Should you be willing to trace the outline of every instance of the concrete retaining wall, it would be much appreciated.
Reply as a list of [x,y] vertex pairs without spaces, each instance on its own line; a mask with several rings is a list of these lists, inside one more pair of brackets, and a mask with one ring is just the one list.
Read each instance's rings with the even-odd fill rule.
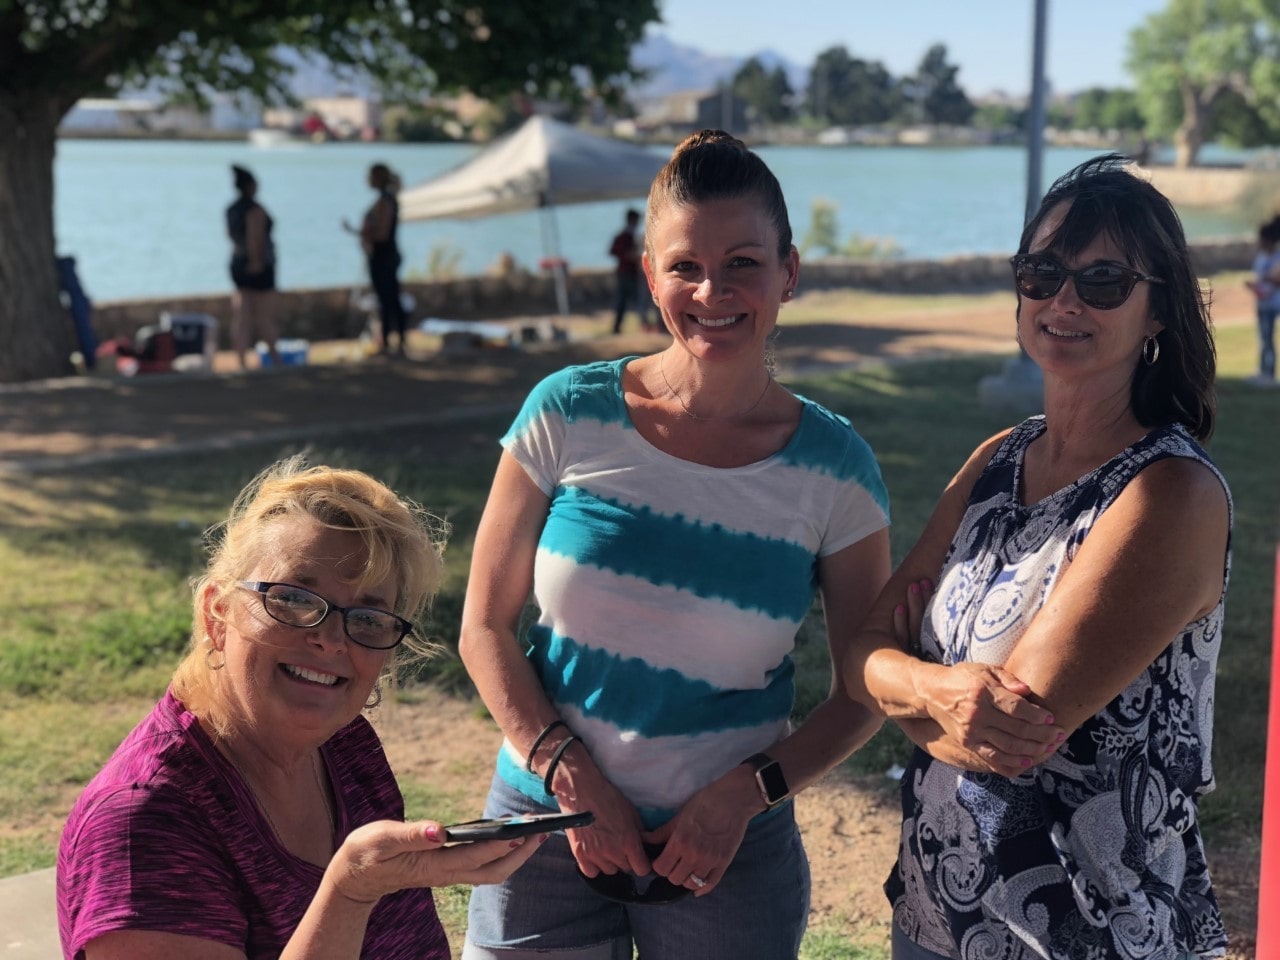
[[1159,166],[1144,169],[1152,183],[1177,207],[1235,207],[1248,203],[1251,196],[1280,194],[1280,170],[1262,170],[1240,167],[1215,166],[1184,168]]
[[[952,257],[939,260],[860,261],[834,259],[805,261],[801,268],[800,292],[822,289],[859,289],[918,294],[1008,289],[1011,281],[1006,255]],[[407,282],[404,287],[417,299],[414,320],[430,317],[464,320],[496,319],[555,314],[556,306],[551,276],[519,273],[505,277],[479,276],[432,282]],[[277,294],[277,311],[283,335],[318,340],[357,337],[363,328],[366,316],[354,299],[351,287],[286,290]],[[142,326],[156,323],[161,311],[206,313],[218,318],[221,342],[226,346],[230,313],[229,293],[103,302],[94,306],[94,325],[101,339],[132,335]],[[1254,252],[1251,240],[1241,239],[1206,242],[1192,246],[1200,275],[1248,269]],[[574,271],[567,280],[573,312],[584,313],[612,308],[614,277],[611,270]]]

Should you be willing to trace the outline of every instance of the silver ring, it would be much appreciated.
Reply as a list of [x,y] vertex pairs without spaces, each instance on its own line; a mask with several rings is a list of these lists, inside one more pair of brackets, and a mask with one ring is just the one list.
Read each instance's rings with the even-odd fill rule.
[[688,878],[696,887],[700,889],[705,887],[707,885],[707,881],[695,874],[691,873]]

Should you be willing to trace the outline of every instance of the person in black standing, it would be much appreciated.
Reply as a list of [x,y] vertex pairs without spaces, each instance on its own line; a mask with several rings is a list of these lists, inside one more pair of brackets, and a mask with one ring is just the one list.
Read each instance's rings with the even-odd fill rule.
[[231,340],[242,369],[246,367],[246,355],[255,337],[266,344],[273,364],[280,365],[276,344],[278,333],[275,321],[275,251],[272,239],[273,220],[256,198],[258,186],[255,176],[245,168],[233,165],[234,186],[239,196],[226,210],[226,226],[233,248],[229,270],[235,289],[232,299]]
[[366,213],[360,231],[361,244],[367,258],[370,281],[379,304],[382,335],[381,350],[388,353],[392,331],[397,335],[396,352],[403,356],[405,352],[405,335],[407,316],[402,303],[398,274],[401,258],[397,243],[399,178],[385,164],[375,162],[368,171],[368,184],[379,193],[378,198]]

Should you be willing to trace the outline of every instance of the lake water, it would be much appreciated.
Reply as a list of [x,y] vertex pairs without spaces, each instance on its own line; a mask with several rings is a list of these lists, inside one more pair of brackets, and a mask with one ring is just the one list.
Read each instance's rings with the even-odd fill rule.
[[[381,160],[399,172],[408,187],[463,162],[479,148],[469,145],[324,144],[258,148],[245,143],[61,140],[56,161],[56,223],[59,254],[76,256],[80,280],[91,297],[99,300],[228,291],[230,287],[223,210],[233,198],[229,165],[247,165],[259,178],[261,200],[274,218],[281,288],[355,284],[363,282],[364,262],[355,238],[340,228],[344,218],[356,223],[374,196],[363,180],[369,163]],[[836,206],[839,234],[890,239],[910,258],[1012,251],[1021,231],[1025,189],[1025,150],[1015,147],[963,148],[863,148],[773,147],[759,150],[783,184],[797,240],[808,231],[813,201],[823,198]],[[540,216],[532,212],[471,221],[431,221],[402,224],[400,235],[406,273],[426,274],[431,254],[458,254],[457,272],[481,273],[505,251],[530,268],[543,256]],[[630,203],[613,202],[560,208],[556,215],[563,253],[574,267],[610,266],[607,248]],[[1221,212],[1183,211],[1184,222],[1192,238],[1249,234],[1254,226]],[[1097,151],[1050,148],[1044,158],[1044,184]]]

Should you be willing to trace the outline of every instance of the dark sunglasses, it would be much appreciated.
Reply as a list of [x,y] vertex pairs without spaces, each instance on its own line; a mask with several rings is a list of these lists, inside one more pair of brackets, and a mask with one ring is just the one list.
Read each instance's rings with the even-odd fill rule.
[[[690,889],[673,883],[666,878],[655,874],[639,877],[623,872],[612,874],[599,874],[591,878],[579,873],[582,880],[595,892],[609,899],[620,903],[657,905],[670,903],[681,899],[692,893]],[[644,844],[645,851],[651,862],[660,855],[664,847],[656,844]]]
[[345,635],[355,643],[368,648],[383,650],[394,648],[413,630],[413,623],[387,611],[371,607],[340,607],[311,591],[288,583],[274,582],[240,581],[237,586],[259,594],[265,611],[278,622],[300,628],[312,628],[318,626],[332,613],[341,614]]
[[1165,283],[1162,279],[1145,274],[1114,262],[1098,262],[1072,271],[1052,257],[1038,254],[1020,254],[1011,258],[1016,288],[1020,294],[1028,299],[1040,301],[1050,299],[1060,291],[1068,278],[1074,279],[1077,295],[1082,302],[1095,309],[1106,310],[1118,308],[1127,300],[1138,282]]

